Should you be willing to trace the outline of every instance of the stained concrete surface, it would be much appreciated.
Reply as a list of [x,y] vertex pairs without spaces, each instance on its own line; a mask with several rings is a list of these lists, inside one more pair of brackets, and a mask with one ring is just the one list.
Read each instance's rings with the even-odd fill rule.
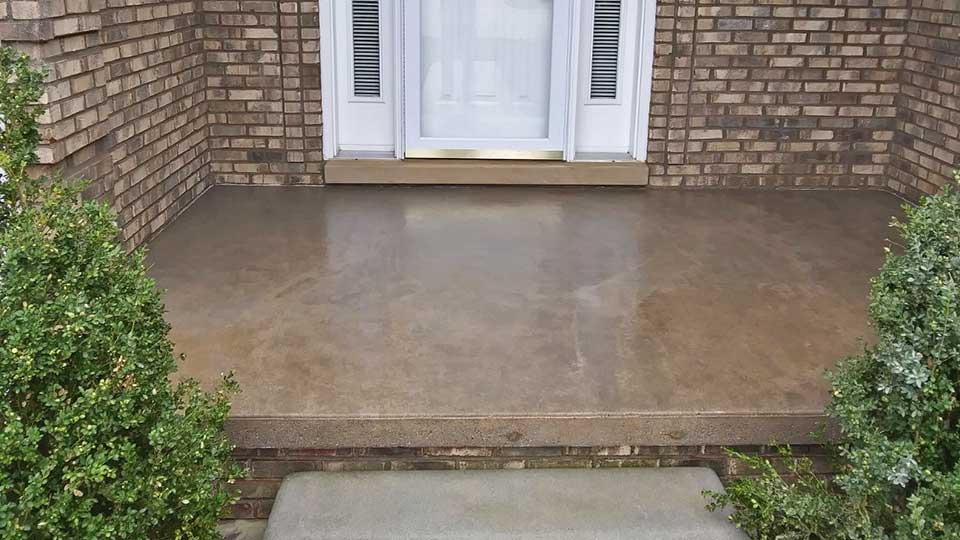
[[493,471],[426,471],[416,472],[302,473],[288,476],[281,485],[263,540],[430,539],[547,539],[724,540],[746,540],[746,536],[725,519],[725,514],[707,512],[701,490],[723,491],[715,472],[702,468],[677,468],[669,469]]
[[[165,289],[173,340],[187,358],[179,372],[209,382],[232,368],[243,389],[232,407],[238,433],[271,426],[285,433],[262,444],[349,445],[365,442],[358,432],[391,445],[458,444],[567,444],[564,424],[543,436],[529,436],[544,418],[575,421],[609,423],[611,431],[575,443],[605,443],[628,418],[636,422],[633,444],[649,430],[679,444],[767,442],[772,435],[767,427],[723,440],[723,428],[685,427],[677,418],[709,424],[709,419],[803,419],[819,418],[829,393],[823,374],[837,359],[860,350],[871,334],[866,313],[868,281],[880,266],[890,217],[899,212],[899,201],[888,193],[841,191],[673,191],[636,188],[396,187],[255,188],[219,186],[210,191],[150,245],[151,273]],[[444,419],[461,422],[460,435],[443,438]],[[804,419],[791,429],[805,433],[812,424]]]

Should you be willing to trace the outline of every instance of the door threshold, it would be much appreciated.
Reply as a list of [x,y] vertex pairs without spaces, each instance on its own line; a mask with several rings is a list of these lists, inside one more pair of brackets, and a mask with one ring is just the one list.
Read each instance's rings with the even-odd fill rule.
[[595,186],[643,186],[648,184],[648,165],[642,161],[578,162],[515,160],[429,159],[384,160],[380,159],[333,159],[325,163],[325,183],[330,184],[388,184],[411,185],[572,185]]

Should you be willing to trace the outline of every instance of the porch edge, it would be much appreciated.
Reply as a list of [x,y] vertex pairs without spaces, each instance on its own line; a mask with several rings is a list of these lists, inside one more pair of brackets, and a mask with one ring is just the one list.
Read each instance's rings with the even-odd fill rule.
[[431,417],[231,417],[227,423],[228,436],[240,448],[470,447],[613,446],[627,444],[653,446],[695,445],[762,445],[771,443],[814,444],[813,433],[826,424],[828,437],[836,432],[823,413],[774,413],[740,414],[706,413],[686,415],[669,414],[538,416]]

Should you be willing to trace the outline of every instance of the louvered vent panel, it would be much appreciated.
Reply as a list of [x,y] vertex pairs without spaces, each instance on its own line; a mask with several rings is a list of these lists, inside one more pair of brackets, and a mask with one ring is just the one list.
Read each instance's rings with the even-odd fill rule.
[[379,0],[352,0],[353,70],[354,95],[360,97],[379,97],[381,93],[380,52],[380,19]]
[[619,49],[621,14],[621,0],[595,0],[594,9],[590,94],[591,99],[616,99],[618,86]]

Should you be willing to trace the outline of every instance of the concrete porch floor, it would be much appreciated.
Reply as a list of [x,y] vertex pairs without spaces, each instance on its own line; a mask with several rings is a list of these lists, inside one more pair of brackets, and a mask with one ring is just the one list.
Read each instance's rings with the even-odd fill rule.
[[866,313],[868,282],[881,263],[890,216],[900,214],[898,199],[886,193],[857,191],[678,191],[629,188],[380,187],[270,188],[220,186],[208,193],[150,245],[151,273],[164,289],[177,351],[187,354],[180,373],[209,382],[233,368],[243,391],[234,401],[230,433],[240,447],[663,445],[803,443],[821,417],[829,392],[822,374],[842,356],[858,352],[871,334]]

